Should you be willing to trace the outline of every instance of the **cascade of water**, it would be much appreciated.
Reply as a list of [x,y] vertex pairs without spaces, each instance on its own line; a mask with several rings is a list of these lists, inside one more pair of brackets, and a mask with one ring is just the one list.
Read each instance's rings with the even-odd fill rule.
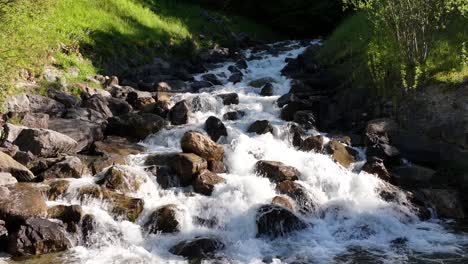
[[[286,64],[284,59],[296,57],[307,48],[296,42],[288,42],[284,51],[274,55],[265,52],[254,55],[260,58],[248,61],[248,68],[242,71],[245,77],[239,84],[228,83],[226,78],[220,77],[223,83],[214,89],[195,94],[187,93],[177,95],[177,100],[196,101],[199,111],[191,113],[188,125],[169,128],[147,138],[142,144],[148,147],[148,153],[131,157],[133,164],[129,167],[134,174],[144,179],[141,188],[130,196],[141,198],[145,201],[144,211],[135,223],[114,220],[103,208],[103,202],[90,199],[84,202],[83,210],[96,216],[97,226],[89,247],[75,247],[69,260],[81,263],[169,263],[184,262],[183,258],[170,254],[168,249],[179,241],[201,235],[213,235],[220,238],[226,247],[219,253],[225,263],[262,263],[269,259],[273,263],[329,263],[344,258],[343,263],[355,252],[366,252],[378,259],[386,259],[390,262],[406,261],[409,255],[438,252],[457,253],[466,238],[449,233],[436,221],[419,221],[410,208],[398,203],[384,201],[379,195],[378,189],[385,188],[385,183],[373,175],[346,169],[338,165],[326,155],[300,151],[293,147],[288,138],[287,123],[279,118],[280,110],[275,103],[278,98],[289,91],[291,81],[279,73]],[[220,175],[227,181],[216,186],[211,196],[187,195],[191,188],[179,188],[163,189],[143,169],[144,158],[148,154],[181,151],[180,139],[187,130],[202,130],[208,116],[215,116],[221,119],[226,112],[241,110],[246,114],[238,121],[224,121],[229,135],[221,139],[226,151],[225,160],[230,173]],[[268,204],[276,194],[275,185],[266,178],[255,175],[254,166],[258,159],[280,161],[297,169],[302,173],[298,183],[305,188],[316,206],[315,211],[301,216],[306,222],[311,223],[310,227],[287,236],[272,240],[256,237],[256,210],[262,204]],[[169,204],[178,205],[177,217],[180,223],[180,232],[173,234],[147,234],[141,227],[156,208]],[[273,133],[258,135],[245,132],[252,121],[268,119],[274,127]],[[270,76],[273,80],[273,96],[259,96],[260,89],[249,86],[249,81]],[[74,189],[91,182],[92,177],[71,181],[70,194],[60,201],[68,204],[83,203],[72,194]],[[234,92],[239,94],[240,104],[225,106],[215,94]],[[227,62],[209,72],[220,76],[227,76],[228,69],[233,63]],[[193,221],[195,217],[217,220],[213,227],[202,226]],[[400,248],[394,241],[407,241]],[[254,52],[246,51],[247,57]],[[307,131],[314,135],[318,131]]]

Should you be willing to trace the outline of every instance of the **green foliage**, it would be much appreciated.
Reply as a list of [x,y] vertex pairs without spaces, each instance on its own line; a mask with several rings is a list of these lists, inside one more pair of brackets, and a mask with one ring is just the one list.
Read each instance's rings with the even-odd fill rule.
[[[30,78],[40,79],[44,65],[53,64],[67,72],[73,67],[79,68],[79,76],[70,79],[83,80],[88,76],[98,73],[117,74],[128,68],[150,61],[155,56],[167,56],[176,54],[181,57],[190,57],[199,47],[205,47],[218,43],[224,44],[232,40],[218,26],[211,23],[202,15],[205,11],[200,7],[174,0],[8,0],[0,0],[0,95],[13,91],[11,85],[13,80],[19,78],[18,73],[27,68]],[[270,30],[239,17],[227,17],[217,12],[210,12],[210,15],[221,19],[229,30],[236,32],[246,32],[258,37],[267,39],[277,37]]]
[[386,39],[386,44],[383,48],[388,49],[396,43],[397,51],[393,54],[398,57],[400,65],[400,70],[401,84],[408,89],[415,88],[420,85],[420,81],[424,79],[430,69],[427,64],[427,60],[431,54],[433,49],[440,47],[437,42],[440,34],[444,34],[448,25],[455,19],[466,13],[468,4],[467,1],[455,0],[414,0],[410,1],[404,0],[343,0],[345,6],[350,7],[365,13],[371,23],[374,36]]

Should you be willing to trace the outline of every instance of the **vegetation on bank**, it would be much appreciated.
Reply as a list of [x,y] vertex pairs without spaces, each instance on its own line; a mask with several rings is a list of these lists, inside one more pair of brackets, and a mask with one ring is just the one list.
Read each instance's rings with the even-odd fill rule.
[[[51,64],[66,71],[72,67],[79,68],[79,76],[72,77],[81,80],[96,73],[115,74],[124,69],[150,61],[156,56],[177,56],[186,58],[192,55],[197,49],[211,46],[215,43],[226,44],[231,40],[226,30],[234,32],[245,32],[256,38],[267,39],[275,37],[274,33],[265,27],[240,17],[228,16],[212,11],[208,12],[196,5],[184,3],[176,0],[0,0],[0,87],[3,93],[10,92],[12,81],[17,78],[38,80],[43,73],[44,65]],[[209,22],[212,17],[220,23]]]
[[[353,2],[358,12],[345,20],[328,39],[317,58],[322,62],[329,65],[334,72],[355,87],[371,88],[381,95],[389,95],[393,96],[421,86],[433,83],[459,84],[468,78],[468,18],[466,14],[466,4],[459,2],[459,8],[438,7],[441,1],[402,1],[398,0],[384,1],[365,1],[355,0],[346,2]],[[439,10],[428,9],[419,14],[414,14],[411,10],[418,8],[418,4],[429,6],[432,2]],[[401,5],[393,8],[408,9],[406,14],[402,11],[397,14],[391,15],[389,9],[390,4]],[[435,14],[440,18],[427,21],[428,16]],[[415,6],[408,7],[404,4],[409,3]],[[375,4],[371,6],[363,5],[371,3]]]

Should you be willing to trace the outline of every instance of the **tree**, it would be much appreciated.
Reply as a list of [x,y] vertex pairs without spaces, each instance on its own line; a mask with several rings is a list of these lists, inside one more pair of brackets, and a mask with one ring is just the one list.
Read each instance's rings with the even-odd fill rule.
[[464,0],[343,0],[346,7],[355,9],[365,11],[374,25],[374,31],[381,32],[384,27],[392,36],[398,46],[398,53],[401,64],[401,72],[403,87],[407,89],[416,88],[420,80],[425,75],[424,66],[435,39],[435,35],[447,25],[452,14],[456,12],[463,14],[468,14],[468,1]]

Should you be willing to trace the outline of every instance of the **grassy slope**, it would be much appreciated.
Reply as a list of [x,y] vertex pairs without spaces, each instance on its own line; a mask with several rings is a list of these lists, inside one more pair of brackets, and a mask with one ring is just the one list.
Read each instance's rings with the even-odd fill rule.
[[[226,36],[218,26],[209,22],[201,15],[204,10],[197,6],[179,2],[179,0],[17,0],[15,3],[0,10],[0,84],[4,92],[20,70],[26,69],[39,78],[45,64],[52,63],[65,69],[75,66],[80,69],[79,80],[98,72],[109,73],[150,60],[155,56],[174,54],[187,57],[194,48],[210,46],[214,43],[227,42]],[[210,14],[221,18],[233,32],[246,32],[256,37],[269,39],[275,37],[271,31],[252,22],[239,17],[228,17],[212,12]]]
[[[318,57],[321,62],[331,66],[332,70],[346,81],[352,82],[354,87],[373,88],[378,93],[384,95],[392,95],[400,78],[399,74],[400,68],[397,57],[397,48],[388,37],[387,33],[383,32],[378,36],[372,32],[372,27],[364,15],[359,13],[347,18],[334,32],[325,43]],[[458,84],[468,78],[468,27],[467,29],[468,19],[457,18],[440,34],[426,64],[429,77],[428,83],[441,82],[451,85]]]

